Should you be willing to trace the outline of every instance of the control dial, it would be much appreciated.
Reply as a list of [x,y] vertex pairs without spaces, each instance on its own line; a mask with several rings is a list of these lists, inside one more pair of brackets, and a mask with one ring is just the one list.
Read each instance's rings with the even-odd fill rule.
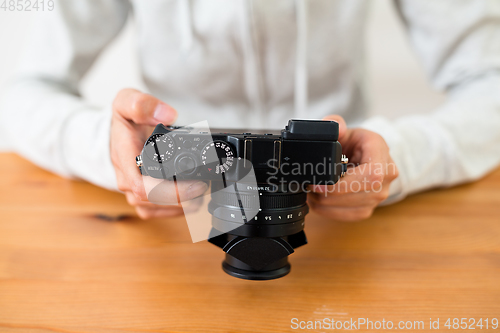
[[150,137],[146,143],[144,148],[146,155],[151,160],[157,162],[163,163],[169,161],[174,155],[174,150],[175,146],[174,142],[170,136],[166,134],[155,134]]
[[209,143],[202,149],[201,154],[201,160],[207,171],[213,174],[222,174],[228,171],[233,166],[235,154],[230,144],[226,142],[222,141],[214,141]]
[[188,153],[189,154],[184,154],[177,157],[176,160],[175,164],[176,166],[176,170],[181,174],[185,175],[189,175],[195,172],[197,167],[197,164],[195,159],[192,155]]

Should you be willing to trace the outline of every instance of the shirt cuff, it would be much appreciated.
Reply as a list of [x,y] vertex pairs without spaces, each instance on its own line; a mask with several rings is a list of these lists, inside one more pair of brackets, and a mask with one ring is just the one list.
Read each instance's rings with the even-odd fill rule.
[[98,186],[111,190],[118,191],[115,170],[111,161],[110,150],[110,134],[112,114],[111,109],[103,111],[94,109],[86,109],[79,112],[75,112],[68,120],[64,129],[62,147],[62,153],[66,166],[74,176],[78,177]]
[[407,195],[404,190],[406,181],[406,173],[403,167],[402,158],[404,153],[404,149],[402,144],[402,140],[393,124],[387,119],[379,116],[368,118],[358,127],[372,131],[382,136],[389,147],[390,154],[399,171],[399,175],[391,184],[389,190],[389,195],[387,199],[383,201],[380,205],[388,205],[400,201],[405,198]]

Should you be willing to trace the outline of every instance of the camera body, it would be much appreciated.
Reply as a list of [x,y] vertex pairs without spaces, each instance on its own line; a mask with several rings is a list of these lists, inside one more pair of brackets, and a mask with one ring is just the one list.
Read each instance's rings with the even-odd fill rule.
[[226,181],[239,181],[253,167],[258,183],[266,186],[271,191],[279,185],[294,183],[317,185],[336,183],[342,174],[342,150],[338,138],[338,123],[332,121],[290,120],[288,126],[280,132],[264,131],[243,131],[239,133],[234,130],[217,130],[212,133],[192,127],[180,127],[157,125],[155,129],[145,144],[142,153],[136,159],[143,175],[147,175],[158,179],[177,180],[187,179],[208,181],[219,180],[223,174]]
[[297,248],[308,243],[304,230],[305,218],[309,210],[307,202],[307,185],[334,185],[344,173],[347,161],[338,142],[339,130],[338,123],[331,121],[305,120],[290,120],[287,126],[279,132],[267,131],[251,131],[219,130],[212,132],[206,128],[192,127],[175,127],[159,124],[146,142],[140,155],[135,158],[142,175],[167,180],[198,180],[211,182],[211,200],[207,207],[211,216],[209,241],[227,253],[222,267],[225,272],[235,277],[253,280],[266,280],[279,278],[290,272],[288,257]]

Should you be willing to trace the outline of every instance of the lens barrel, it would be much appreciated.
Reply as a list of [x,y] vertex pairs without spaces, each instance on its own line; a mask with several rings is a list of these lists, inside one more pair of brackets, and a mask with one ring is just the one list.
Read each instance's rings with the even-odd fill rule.
[[[226,253],[226,257],[222,264],[223,270],[228,274],[235,277],[252,280],[267,280],[274,279],[284,276],[290,272],[288,257],[298,247],[308,243],[304,231],[304,218],[308,212],[307,195],[304,191],[294,192],[288,190],[274,191],[265,190],[253,191],[246,191],[244,186],[223,186],[216,184],[212,184],[212,196],[209,205],[209,210],[212,215],[213,232],[221,235],[209,238],[210,242],[222,248]],[[225,233],[219,234],[225,230],[231,230]]]

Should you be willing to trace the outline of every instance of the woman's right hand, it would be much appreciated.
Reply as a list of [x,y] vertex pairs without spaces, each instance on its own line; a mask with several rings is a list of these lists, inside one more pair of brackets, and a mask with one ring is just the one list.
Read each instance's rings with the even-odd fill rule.
[[140,218],[145,219],[157,217],[171,217],[183,214],[182,207],[177,204],[177,194],[183,198],[192,198],[202,195],[207,189],[207,184],[203,182],[191,181],[178,182],[176,191],[174,182],[161,182],[161,198],[154,199],[163,203],[164,205],[153,204],[148,199],[142,176],[135,162],[135,157],[140,154],[145,142],[157,124],[172,125],[177,117],[177,111],[173,108],[152,96],[133,89],[124,89],[118,93],[113,103],[113,113],[111,126],[110,145],[111,158],[117,178],[118,189],[126,195],[128,203],[134,206]]

